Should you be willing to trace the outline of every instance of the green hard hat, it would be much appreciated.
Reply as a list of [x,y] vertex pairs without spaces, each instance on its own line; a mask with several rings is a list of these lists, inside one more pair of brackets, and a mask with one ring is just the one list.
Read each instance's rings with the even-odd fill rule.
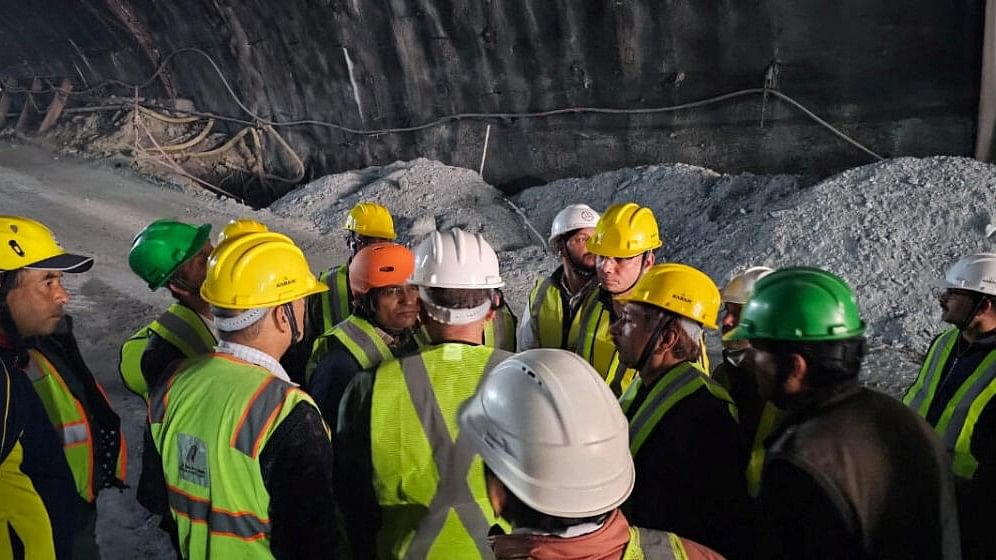
[[741,315],[739,325],[722,338],[726,341],[764,339],[805,342],[843,340],[862,335],[865,329],[854,294],[844,281],[835,275],[820,269],[804,267],[795,267],[778,270],[760,279],[757,283]]
[[157,220],[138,233],[133,241],[128,260],[130,268],[149,285],[150,289],[155,290],[165,285],[177,269],[200,251],[210,236],[211,224],[205,224],[198,227],[189,224],[168,220]]

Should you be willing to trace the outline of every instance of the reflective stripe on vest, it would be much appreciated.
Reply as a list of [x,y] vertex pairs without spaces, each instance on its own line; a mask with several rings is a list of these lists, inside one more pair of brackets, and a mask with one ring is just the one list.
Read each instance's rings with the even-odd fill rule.
[[996,393],[996,351],[991,351],[958,390],[947,405],[936,427],[936,431],[948,449],[953,451],[953,468],[955,475],[964,479],[972,479],[978,467],[978,461],[972,452],[971,445],[975,427],[982,413]]
[[780,419],[781,412],[772,402],[767,401],[764,405],[753,441],[746,473],[748,492],[752,498],[757,498],[759,494],[766,451],[764,442],[774,431]]
[[560,291],[551,275],[538,282],[529,295],[528,305],[530,316],[530,325],[537,348],[564,348],[565,342],[563,307]]
[[146,399],[148,398],[148,387],[141,368],[141,360],[149,341],[149,331],[153,332],[178,349],[187,359],[211,352],[217,341],[204,321],[194,310],[175,302],[154,322],[138,331],[122,345],[119,369],[123,382],[128,389]]
[[352,315],[331,330],[329,335],[336,338],[345,346],[360,365],[363,370],[369,370],[376,367],[383,361],[393,358],[393,354],[376,329],[370,322],[355,315]]
[[[629,431],[631,453],[635,457],[645,441],[651,434],[660,421],[674,405],[701,388],[706,388],[717,397],[727,402],[733,416],[736,417],[735,408],[731,399],[724,389],[705,375],[696,363],[683,362],[666,373],[655,384],[641,406],[631,418]],[[642,384],[639,378],[633,382],[620,400],[623,411],[627,416],[633,401]]]
[[[972,373],[962,384],[947,403],[934,429],[953,456],[952,466],[955,475],[964,479],[972,479],[978,467],[978,462],[971,450],[972,439],[977,421],[996,393],[996,350],[989,353]],[[940,335],[933,343],[914,383],[904,396],[903,402],[925,417],[931,408],[952,352],[961,333],[953,328]]]
[[419,354],[382,363],[373,377],[370,434],[374,492],[381,509],[381,526],[377,536],[377,556],[383,558],[489,558],[493,556],[485,539],[492,523],[499,523],[489,505],[483,477],[483,463],[462,435],[457,420],[457,413],[464,402],[472,396],[486,371],[511,354],[483,346],[446,343],[422,349]]
[[958,338],[960,333],[955,327],[941,334],[928,351],[926,359],[920,369],[916,379],[903,398],[903,402],[924,417],[926,417],[942,375],[943,369]]
[[187,518],[192,522],[206,523],[211,529],[211,533],[229,534],[244,540],[254,540],[268,537],[272,529],[269,519],[262,519],[248,512],[228,512],[211,506],[211,502],[189,494],[171,485],[167,485],[168,498],[169,504],[173,511]]
[[[83,404],[73,394],[51,361],[36,349],[30,349],[28,366],[25,371],[41,401],[51,422],[62,441],[64,454],[73,476],[79,495],[88,502],[93,502],[99,489],[95,480],[95,469],[97,465],[91,426]],[[119,454],[115,466],[115,476],[121,480],[125,478],[126,464],[125,454],[127,447],[122,435],[118,434]]]
[[509,308],[507,304],[503,304],[496,310],[492,319],[486,323],[483,336],[483,343],[485,346],[492,347],[511,352],[515,352],[515,331],[517,319]]
[[164,383],[153,389],[149,403],[150,426],[153,442],[160,454],[172,513],[177,523],[181,553],[186,558],[271,558],[269,543],[271,527],[269,519],[270,497],[262,479],[259,455],[276,429],[300,402],[315,403],[300,390],[273,376],[264,369],[224,354],[210,354],[187,361]]
[[347,318],[352,312],[348,282],[348,265],[339,265],[322,273],[319,280],[328,285],[330,290],[320,294],[322,314],[322,332],[327,332]]
[[687,560],[688,557],[681,539],[673,533],[634,527],[629,528],[630,537],[621,560]]
[[[454,442],[451,438],[422,357],[417,353],[412,359],[403,361],[402,370],[407,388],[416,407],[416,411],[424,432],[429,440],[434,460],[439,476],[439,483],[423,520],[416,532],[405,557],[413,559],[426,558],[432,545],[441,532],[451,507],[470,535],[487,535],[491,525],[476,504],[476,499],[469,487],[466,480],[476,453],[473,448],[465,439],[465,432],[460,432]],[[489,558],[490,551],[483,539],[473,539],[482,558]],[[493,354],[484,371],[490,371],[497,363]],[[474,507],[452,507],[452,504],[468,504]]]
[[610,314],[598,297],[599,292],[596,288],[587,296],[581,308],[575,342],[575,352],[591,364],[607,383],[617,397],[624,393],[636,375],[636,371],[627,367],[619,361],[618,352],[609,334]]

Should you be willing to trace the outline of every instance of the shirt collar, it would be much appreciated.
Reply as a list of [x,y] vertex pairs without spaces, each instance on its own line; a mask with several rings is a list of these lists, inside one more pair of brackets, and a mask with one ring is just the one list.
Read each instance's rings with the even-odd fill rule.
[[220,353],[224,353],[266,369],[271,375],[292,385],[297,386],[297,384],[292,382],[282,365],[272,356],[264,352],[252,347],[228,341],[220,341],[215,350]]

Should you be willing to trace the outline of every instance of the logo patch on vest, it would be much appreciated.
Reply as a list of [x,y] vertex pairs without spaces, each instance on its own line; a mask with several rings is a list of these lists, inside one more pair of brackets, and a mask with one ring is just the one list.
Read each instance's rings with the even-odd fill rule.
[[206,488],[210,486],[209,481],[208,452],[206,444],[198,438],[179,432],[177,439],[177,445],[179,457],[179,470],[181,478],[190,482]]

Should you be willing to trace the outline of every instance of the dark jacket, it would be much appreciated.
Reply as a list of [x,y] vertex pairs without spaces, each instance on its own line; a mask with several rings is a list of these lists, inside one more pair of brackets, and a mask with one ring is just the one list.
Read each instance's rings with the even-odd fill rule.
[[[328,425],[335,431],[337,423],[339,406],[347,387],[354,377],[364,370],[352,354],[338,338],[330,336],[327,340],[327,352],[318,363],[310,377],[307,389],[318,405]],[[419,348],[413,336],[405,336],[388,345],[395,359],[415,353]]]
[[[633,525],[672,532],[712,548],[730,558],[749,557],[753,548],[752,531],[752,512],[745,479],[747,451],[741,440],[740,431],[726,401],[717,398],[703,386],[675,404],[658,423],[635,456],[636,478],[634,489],[623,509]],[[655,384],[642,385],[629,409],[631,417],[637,412]]]
[[713,372],[711,376],[715,381],[725,388],[736,405],[738,413],[738,423],[742,440],[748,449],[752,448],[766,401],[759,395],[755,376],[749,372],[729,361],[727,353],[724,349],[723,359]]
[[[5,435],[0,450],[0,462],[8,457],[15,444],[19,442],[23,450],[23,458],[20,470],[28,477],[44,504],[51,524],[57,558],[70,558],[76,526],[79,498],[71,471],[65,457],[60,439],[50,421],[39,397],[24,371],[27,361],[26,352],[14,349],[8,341],[0,335],[0,369],[2,374],[0,390],[0,406],[4,407],[3,426]],[[2,394],[7,392],[6,379],[10,381],[9,394]],[[5,500],[11,497],[1,497]]]
[[956,511],[948,457],[929,425],[899,402],[851,381],[814,397],[803,410],[790,413],[769,441],[760,498],[758,558],[829,559],[960,559]]

